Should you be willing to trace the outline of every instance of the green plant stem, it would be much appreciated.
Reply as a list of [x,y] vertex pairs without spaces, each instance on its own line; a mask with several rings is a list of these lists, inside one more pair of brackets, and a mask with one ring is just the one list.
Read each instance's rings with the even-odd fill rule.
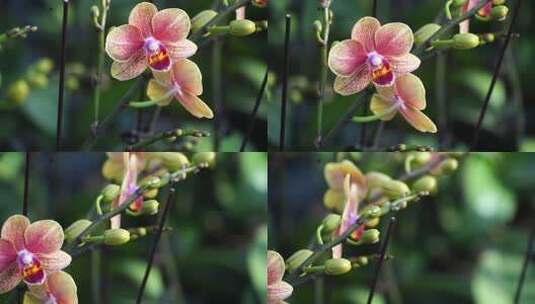
[[248,0],[239,0],[231,4],[233,5],[228,6],[206,24],[198,30],[191,35],[190,39],[194,42],[198,42],[201,37],[208,32],[207,29],[217,24],[221,21],[228,15],[232,13],[237,9],[247,5],[252,1]]
[[164,132],[160,132],[131,146],[134,150],[146,147],[156,142],[169,138],[183,136],[206,137],[207,133],[201,131],[195,130],[191,130],[185,131],[180,134],[181,135],[177,134],[177,129],[172,129]]
[[222,62],[222,40],[216,39],[213,45],[212,56],[212,79],[213,77],[212,90],[214,111],[213,126],[213,151],[219,151],[220,144],[221,124],[221,116],[223,112],[222,106],[222,72],[221,68]]
[[325,96],[326,87],[327,81],[327,74],[329,45],[330,27],[331,23],[330,12],[330,1],[328,6],[323,7],[323,18],[324,30],[320,48],[321,56],[320,85],[319,83],[319,95],[317,109],[317,127],[316,148],[321,149],[322,128],[323,110],[323,103]]
[[[95,79],[94,96],[94,124],[98,126],[99,120],[100,107],[101,93],[100,91],[101,87],[101,82],[103,66],[104,59],[105,29],[105,23],[101,24],[102,28],[98,28],[98,43],[99,47],[98,52],[98,58],[96,75]],[[103,17],[103,22],[105,22],[105,17]],[[106,9],[103,14],[106,15]]]
[[394,105],[384,111],[384,112],[377,114],[366,116],[354,116],[352,119],[353,122],[360,123],[366,123],[375,121],[379,120],[384,117],[387,116],[397,110],[399,106],[395,103]]
[[91,264],[92,292],[93,303],[101,303],[101,280],[100,282],[101,274],[101,248],[97,248],[91,252],[91,260],[92,266]]
[[325,281],[323,277],[320,276],[314,280],[314,291],[315,299],[314,303],[317,304],[322,304],[324,303],[325,295],[324,289],[325,285]]

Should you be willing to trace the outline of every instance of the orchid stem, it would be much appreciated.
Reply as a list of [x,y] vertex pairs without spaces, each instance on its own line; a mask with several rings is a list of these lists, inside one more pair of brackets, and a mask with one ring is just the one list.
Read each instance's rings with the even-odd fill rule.
[[99,122],[100,105],[101,95],[101,91],[100,93],[102,78],[102,73],[104,60],[105,46],[105,34],[106,28],[107,14],[109,9],[109,5],[104,4],[102,8],[102,14],[101,21],[97,24],[95,24],[98,34],[98,41],[99,47],[98,51],[97,68],[95,80],[94,95],[94,125],[98,126]]
[[269,73],[269,67],[267,67],[266,72],[256,99],[254,107],[250,115],[250,120],[248,129],[246,134],[241,144],[240,148],[240,152],[244,152],[250,137],[254,128],[256,115],[259,108],[261,102],[265,94],[265,90],[267,85]]
[[97,248],[91,252],[91,261],[92,265],[91,269],[92,295],[94,303],[101,303],[101,280],[100,282],[101,274],[101,248]]
[[219,14],[198,30],[192,34],[190,38],[193,42],[197,42],[206,33],[208,29],[217,24],[221,21],[228,15],[236,11],[238,8],[249,5],[251,1],[249,0],[238,0],[231,5],[226,7],[223,11],[219,12]]
[[56,151],[60,151],[61,146],[63,115],[64,88],[65,74],[65,53],[67,37],[67,29],[69,6],[69,0],[63,0],[63,14],[62,31],[62,35],[60,55],[60,63],[59,80],[57,114],[56,137]]
[[282,75],[282,83],[281,106],[280,128],[279,143],[279,151],[284,151],[286,128],[286,118],[288,95],[288,85],[289,63],[289,52],[291,25],[291,20],[292,18],[290,14],[287,14],[285,18],[286,21],[285,26],[284,58],[283,70]]
[[176,137],[182,137],[189,136],[201,138],[202,137],[207,137],[210,135],[209,133],[197,130],[192,130],[184,131],[181,129],[174,129],[158,133],[131,146],[131,150],[138,150],[142,148],[146,147],[161,140]]
[[535,227],[531,232],[528,241],[527,249],[526,250],[524,262],[522,268],[514,298],[514,304],[516,304],[520,303],[520,298],[528,266],[530,260],[534,253],[533,249],[535,241]]
[[366,116],[354,116],[352,119],[353,122],[360,123],[366,123],[376,121],[381,119],[396,111],[398,109],[398,105],[394,103],[394,105],[384,111],[384,112],[377,114]]
[[386,235],[381,248],[379,261],[376,270],[367,303],[370,304],[372,303],[374,294],[375,292],[379,277],[380,271],[384,261],[386,253],[386,251],[392,230],[396,221],[396,217],[391,217],[388,226],[387,230]]
[[325,96],[326,87],[327,81],[327,75],[329,44],[330,28],[332,21],[330,15],[331,14],[330,5],[332,2],[329,1],[328,4],[323,7],[323,22],[324,26],[323,37],[321,37],[321,44],[320,48],[321,56],[321,64],[319,92],[317,115],[317,127],[316,148],[321,150],[322,127],[323,111],[323,103]]
[[24,187],[23,202],[22,215],[26,216],[28,215],[29,195],[29,181],[31,156],[31,152],[26,152],[25,155],[25,170]]
[[144,108],[151,107],[157,105],[158,101],[150,100],[146,100],[148,101],[132,101],[128,103],[128,106],[139,109]]

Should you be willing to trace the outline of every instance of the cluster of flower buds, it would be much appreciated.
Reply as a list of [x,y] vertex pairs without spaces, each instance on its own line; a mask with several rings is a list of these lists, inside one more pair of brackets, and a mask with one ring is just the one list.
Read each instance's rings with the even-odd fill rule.
[[32,89],[41,89],[47,87],[49,80],[49,76],[54,66],[53,61],[49,58],[42,58],[34,64],[29,67],[24,77],[19,79],[8,85],[6,92],[6,98],[15,105],[23,103],[28,97]]
[[26,38],[29,32],[36,32],[39,28],[36,26],[27,25],[23,27],[18,27],[12,28],[7,31],[2,35],[0,35],[0,43],[9,38]]

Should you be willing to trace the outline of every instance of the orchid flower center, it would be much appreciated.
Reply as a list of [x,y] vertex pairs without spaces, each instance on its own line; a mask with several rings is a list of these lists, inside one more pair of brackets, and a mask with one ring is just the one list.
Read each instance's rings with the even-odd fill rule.
[[35,255],[30,252],[26,250],[22,250],[17,253],[17,261],[23,278],[25,282],[31,285],[34,284],[42,284],[45,279],[45,274],[43,269],[39,260]]
[[144,48],[145,53],[149,66],[154,69],[159,71],[168,70],[171,65],[171,60],[167,49],[164,44],[152,37],[147,37],[149,38],[145,39]]
[[369,67],[372,73],[372,79],[374,83],[380,86],[388,86],[393,84],[394,76],[392,70],[388,61],[382,56],[375,52],[368,53],[367,62]]

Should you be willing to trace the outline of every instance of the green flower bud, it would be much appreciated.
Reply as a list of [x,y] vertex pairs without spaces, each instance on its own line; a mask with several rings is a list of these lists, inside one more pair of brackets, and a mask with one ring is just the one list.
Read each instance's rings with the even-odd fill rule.
[[508,13],[509,9],[507,6],[503,5],[499,5],[494,7],[493,7],[491,11],[491,18],[494,20],[502,21],[505,20]]
[[322,222],[323,228],[323,232],[326,233],[330,233],[334,231],[339,225],[341,221],[341,216],[337,214],[331,213],[324,218]]
[[452,47],[456,49],[463,50],[471,49],[476,47],[480,44],[479,38],[477,35],[470,33],[463,33],[461,34],[457,34],[453,36],[453,43]]
[[105,231],[103,235],[104,237],[104,244],[108,245],[109,246],[115,246],[122,245],[126,243],[130,240],[130,233],[129,231],[124,229],[119,228],[117,229],[110,229]]
[[363,244],[374,244],[378,242],[380,237],[380,233],[379,230],[375,229],[367,229],[369,230],[365,230],[362,235],[358,242],[358,243]]
[[147,186],[150,188],[157,188],[160,184],[161,179],[157,176],[148,176],[141,181],[140,186]]
[[295,270],[300,266],[301,266],[303,262],[309,258],[313,253],[314,252],[308,249],[302,249],[297,251],[289,257],[286,261],[286,271],[291,272]]
[[412,187],[413,191],[416,192],[424,192],[435,193],[437,189],[437,182],[436,178],[430,175],[427,175],[422,177],[415,181]]
[[365,207],[364,207],[361,212],[362,215],[367,218],[377,218],[381,216],[382,214],[381,208],[379,206],[375,205],[369,205]]
[[67,229],[64,230],[65,240],[68,242],[72,242],[88,227],[92,224],[92,222],[86,219],[83,219],[76,221],[70,225]]
[[7,88],[6,95],[7,99],[14,102],[18,104],[20,104],[25,101],[29,94],[30,90],[28,83],[24,80],[20,79],[10,84]]
[[212,152],[200,152],[193,155],[192,162],[194,165],[199,166],[203,164],[207,164],[209,167],[213,167],[215,165],[216,159],[216,153]]
[[231,21],[229,25],[230,27],[229,33],[234,36],[240,37],[247,36],[256,32],[256,25],[253,21],[245,19],[241,19],[243,20],[235,20]]
[[396,180],[391,180],[383,185],[383,190],[386,196],[391,199],[397,199],[405,196],[409,194],[410,192],[410,188],[403,182]]
[[27,78],[28,82],[31,87],[40,88],[45,88],[48,84],[49,80],[47,76],[45,74],[38,72],[34,71],[30,73],[29,72],[26,78]]
[[324,270],[325,274],[330,275],[339,275],[344,274],[350,271],[352,267],[351,263],[349,260],[341,258],[336,258],[338,259],[330,259],[324,262],[325,269]]
[[440,168],[441,173],[446,174],[446,175],[451,174],[457,170],[458,166],[458,162],[456,159],[450,158],[445,160],[441,163]]
[[78,78],[77,78],[73,76],[68,76],[66,80],[65,87],[69,90],[74,91],[78,90],[80,86]]
[[189,161],[187,157],[182,153],[178,152],[162,152],[158,154],[163,164],[169,171],[174,172],[179,170],[183,168],[188,165],[189,165]]
[[360,266],[362,266],[367,265],[369,261],[368,258],[369,257],[363,256],[359,256],[361,257],[357,257],[355,262]]
[[376,187],[380,188],[386,183],[392,180],[393,179],[389,176],[383,173],[373,171],[366,174],[366,179],[368,186],[368,188],[376,188]]
[[373,218],[365,222],[367,223],[365,224],[367,228],[372,228],[377,226],[380,222],[380,218],[379,217]]
[[120,186],[115,184],[110,184],[103,188],[104,189],[100,192],[103,196],[103,200],[106,202],[110,202],[114,200],[119,196],[120,192]]
[[493,0],[492,3],[494,6],[502,5],[505,4],[505,0]]
[[414,160],[415,164],[420,165],[424,165],[428,163],[432,157],[432,154],[429,152],[416,152],[418,153],[414,153]]
[[152,189],[144,193],[143,196],[145,198],[151,199],[156,197],[158,195],[159,191],[159,189],[157,188],[153,188],[155,189]]
[[323,27],[321,21],[317,20],[315,20],[313,24],[313,25],[315,32],[321,33],[323,29]]
[[423,26],[414,33],[414,43],[417,47],[418,46],[422,44],[439,30],[442,27],[439,25],[434,23],[430,23]]
[[159,209],[159,202],[156,200],[146,200],[148,201],[144,201],[142,205],[141,212],[146,215],[154,215],[158,213]]
[[493,33],[486,33],[482,35],[481,38],[484,42],[490,43],[495,41],[495,34]]
[[47,74],[51,72],[54,66],[52,59],[48,58],[41,58],[35,65],[35,70],[38,72],[45,74]]
[[213,10],[204,10],[199,13],[191,19],[191,31],[192,33],[197,31],[200,29],[213,19],[217,14],[217,12]]

